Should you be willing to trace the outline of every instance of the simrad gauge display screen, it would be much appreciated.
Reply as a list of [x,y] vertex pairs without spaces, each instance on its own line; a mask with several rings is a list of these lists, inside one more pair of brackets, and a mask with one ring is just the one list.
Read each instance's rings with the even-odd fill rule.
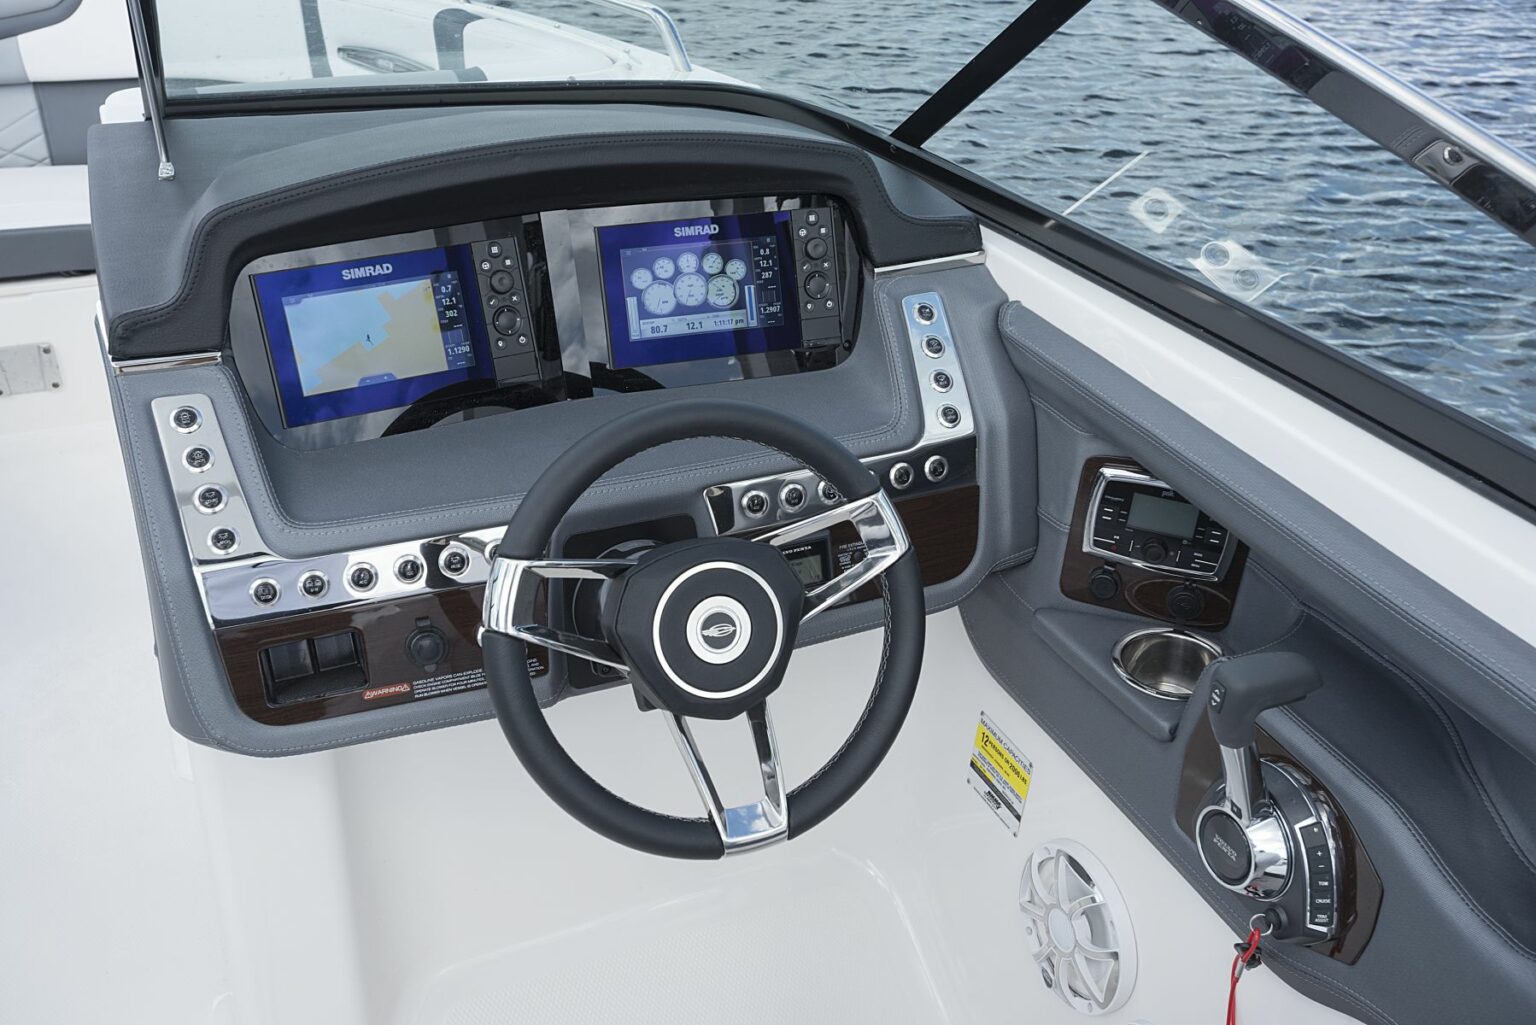
[[292,427],[403,406],[444,386],[491,374],[491,361],[470,321],[478,308],[471,291],[476,277],[467,246],[453,246],[252,275],[252,280],[270,352],[277,391],[286,426]]
[[788,211],[597,227],[596,231],[612,369],[629,368],[797,348],[802,344]]

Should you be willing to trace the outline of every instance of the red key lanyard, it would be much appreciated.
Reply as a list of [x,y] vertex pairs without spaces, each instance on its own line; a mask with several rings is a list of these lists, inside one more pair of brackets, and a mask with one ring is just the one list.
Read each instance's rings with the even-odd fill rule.
[[1226,1021],[1226,1025],[1237,1025],[1236,1003],[1237,987],[1242,976],[1257,956],[1261,938],[1260,927],[1254,926],[1250,931],[1244,945],[1240,945],[1232,965]]

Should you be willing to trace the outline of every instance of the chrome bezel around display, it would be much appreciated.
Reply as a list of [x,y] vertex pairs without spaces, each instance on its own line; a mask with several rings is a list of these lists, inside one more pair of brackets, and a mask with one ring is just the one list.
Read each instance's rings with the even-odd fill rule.
[[1121,481],[1178,492],[1165,482],[1148,473],[1126,467],[1106,466],[1100,469],[1089,501],[1084,514],[1082,545],[1083,552],[1106,560],[1133,566],[1156,573],[1210,581],[1220,580],[1230,566],[1234,548],[1234,538],[1229,530],[1214,570],[1208,571],[1186,569],[1164,563],[1151,562],[1101,548],[1095,543],[1093,526],[1099,511],[1104,492],[1110,482]]

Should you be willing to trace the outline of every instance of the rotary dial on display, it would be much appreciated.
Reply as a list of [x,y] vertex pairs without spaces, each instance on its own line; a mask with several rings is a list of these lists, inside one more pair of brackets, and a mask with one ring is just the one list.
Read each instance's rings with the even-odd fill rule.
[[708,281],[708,300],[711,305],[720,308],[728,308],[735,303],[738,293],[738,286],[732,278],[724,275],[717,275]]
[[720,273],[724,266],[724,259],[718,252],[707,252],[702,259],[702,265],[703,269],[707,274],[712,275]]
[[701,305],[705,301],[707,288],[706,280],[698,273],[683,273],[676,280],[673,286],[677,302],[685,306],[693,307]]
[[653,279],[652,273],[649,268],[642,267],[636,269],[631,273],[630,280],[633,287],[638,290],[644,290],[652,283]]
[[746,262],[738,258],[734,258],[725,265],[725,272],[733,281],[740,281],[745,278],[747,271],[747,267]]
[[676,269],[673,261],[671,258],[663,256],[656,259],[652,265],[652,269],[656,278],[665,279],[670,279],[674,274]]
[[676,264],[678,271],[682,273],[692,273],[698,270],[700,261],[698,255],[694,253],[689,252],[681,254],[677,257]]
[[[658,281],[651,284],[643,291],[641,299],[645,310],[654,315],[667,315],[676,307],[676,297],[672,285],[664,281]],[[670,259],[668,263],[670,268]]]

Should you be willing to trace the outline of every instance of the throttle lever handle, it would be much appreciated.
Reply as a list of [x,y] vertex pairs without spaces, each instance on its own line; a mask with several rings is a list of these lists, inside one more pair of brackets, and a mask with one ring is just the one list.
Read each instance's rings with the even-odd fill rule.
[[1224,748],[1240,749],[1254,743],[1256,719],[1261,712],[1302,699],[1323,685],[1322,678],[1309,660],[1293,652],[1270,652],[1236,657],[1218,662],[1212,670],[1213,683],[1208,709],[1209,720],[1217,742]]

